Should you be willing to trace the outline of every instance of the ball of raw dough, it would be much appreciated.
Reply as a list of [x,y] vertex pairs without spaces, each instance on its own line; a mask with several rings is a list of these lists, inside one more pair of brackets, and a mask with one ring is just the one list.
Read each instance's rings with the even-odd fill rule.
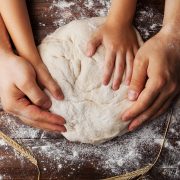
[[[64,117],[66,121],[67,132],[63,134],[68,140],[94,144],[101,143],[113,138],[126,132],[129,122],[121,122],[121,113],[133,103],[127,100],[127,89],[129,88],[122,83],[118,91],[112,91],[112,82],[107,86],[102,85],[102,79],[103,69],[105,50],[103,46],[100,47],[92,58],[87,57],[85,54],[87,43],[91,35],[105,20],[105,18],[100,17],[83,20],[76,20],[56,30],[56,31],[45,38],[39,47],[40,54],[43,60],[53,77],[58,83],[62,89],[65,97],[64,101],[57,101],[48,93],[52,101],[51,111]],[[139,35],[138,36],[139,41],[141,41]]]

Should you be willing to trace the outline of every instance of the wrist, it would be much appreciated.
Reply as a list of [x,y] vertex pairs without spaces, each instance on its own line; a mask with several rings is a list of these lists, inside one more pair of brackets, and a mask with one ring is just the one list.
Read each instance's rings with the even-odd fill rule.
[[163,33],[168,36],[173,37],[177,37],[175,38],[180,39],[180,35],[179,26],[178,28],[177,24],[169,24],[171,23],[163,25],[162,30],[161,28],[160,32]]
[[35,49],[31,49],[30,51],[25,51],[19,52],[21,51],[18,52],[20,56],[24,58],[25,59],[35,67],[36,66],[40,64],[42,64],[42,60],[39,54],[37,49],[33,48]]
[[108,17],[105,23],[107,26],[117,29],[121,29],[124,28],[122,29],[128,28],[132,26],[132,21],[130,20],[119,20],[118,18],[112,17]]

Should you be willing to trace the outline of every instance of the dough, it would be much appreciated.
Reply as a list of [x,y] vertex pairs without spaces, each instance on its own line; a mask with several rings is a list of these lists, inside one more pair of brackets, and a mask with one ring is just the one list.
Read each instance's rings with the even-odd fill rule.
[[[102,143],[126,132],[129,122],[121,122],[121,113],[133,103],[127,100],[127,91],[128,87],[123,84],[120,87],[118,91],[111,90],[112,82],[107,86],[102,85],[101,81],[103,72],[104,57],[105,51],[103,46],[100,47],[95,55],[91,58],[86,57],[85,52],[87,43],[91,35],[96,29],[99,26],[106,20],[102,17],[100,17],[82,20],[76,20],[56,30],[56,31],[45,38],[39,47],[40,54],[51,74],[61,87],[65,96],[64,101],[57,101],[48,93],[52,101],[52,106],[50,110],[54,113],[58,114],[65,118],[66,124],[67,132],[63,134],[68,140],[94,144]],[[139,42],[142,43],[140,36],[138,35]]]

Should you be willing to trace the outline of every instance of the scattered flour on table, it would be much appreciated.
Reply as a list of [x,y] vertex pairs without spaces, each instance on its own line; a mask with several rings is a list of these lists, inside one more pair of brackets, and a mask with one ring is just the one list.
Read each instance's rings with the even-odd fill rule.
[[149,39],[152,35],[158,31],[162,26],[162,22],[163,16],[158,10],[149,6],[146,6],[142,8],[144,9],[139,8],[141,9],[136,13],[135,25],[136,23],[137,27],[137,28],[140,32],[144,39],[145,40]]
[[103,1],[105,0],[94,1],[96,0],[84,0],[82,4],[80,1],[69,2],[66,0],[54,0],[51,6],[50,5],[50,9],[53,9],[53,11],[56,16],[56,20],[54,21],[54,25],[58,27],[62,26],[62,25],[66,24],[72,20],[79,19],[83,19],[89,17],[102,16],[106,16],[110,7],[111,1],[109,0]]
[[[146,147],[153,150],[155,146],[159,147],[162,142],[162,137],[159,133],[158,134],[159,130],[157,126],[146,126],[138,131],[123,136],[116,139],[100,145],[96,146],[92,145],[84,144],[73,143],[69,142],[60,136],[59,142],[57,139],[53,140],[48,138],[48,133],[40,133],[39,131],[32,128],[29,128],[16,122],[12,117],[5,113],[1,119],[5,121],[10,133],[11,137],[14,137],[15,134],[23,139],[18,139],[19,144],[23,144],[39,158],[41,166],[43,167],[42,171],[47,171],[48,167],[52,171],[61,171],[66,168],[70,169],[69,173],[69,177],[73,175],[76,171],[79,171],[88,164],[96,171],[102,171],[105,175],[108,171],[108,174],[117,175],[121,172],[122,173],[140,168],[142,166],[142,162],[147,164],[153,160],[156,154],[152,150],[148,156],[151,157],[144,161],[143,157],[149,153],[145,151]],[[18,161],[19,160],[22,167],[27,163],[27,160],[22,157],[19,153],[13,150],[14,155]],[[41,139],[32,142],[27,139],[28,135],[36,138],[41,137]],[[0,140],[0,146],[5,146],[11,149],[12,148],[5,144],[3,140]],[[49,166],[45,167],[48,162]],[[16,132],[13,130],[15,126]],[[161,120],[159,123],[163,121]]]
[[[143,145],[148,146],[160,145],[162,142],[162,137],[157,134],[158,130],[151,126],[147,126],[132,134],[124,136],[120,139],[103,144],[99,146],[95,146],[80,144],[70,143],[64,139],[60,139],[60,142],[54,142],[47,138],[46,133],[42,133],[42,131],[31,128],[16,122],[15,122],[13,117],[6,114],[1,117],[1,121],[5,121],[7,122],[2,125],[8,126],[8,133],[11,137],[22,138],[37,138],[41,137],[40,141],[35,142],[32,144],[26,140],[19,141],[30,149],[38,156],[42,157],[40,163],[50,162],[49,168],[60,171],[69,166],[70,168],[69,176],[73,175],[73,173],[82,167],[87,161],[96,169],[102,169],[110,171],[114,174],[119,174],[119,170],[125,165],[127,166],[122,171],[126,171],[133,165],[137,169],[143,157],[142,150],[144,151]],[[54,20],[54,25],[58,27],[63,25],[73,19],[89,17],[82,9],[78,8],[80,14],[79,17],[72,14],[70,8],[75,2],[70,2],[63,0],[58,0],[52,2],[51,8],[56,8],[56,15],[58,20]],[[138,28],[145,40],[150,37],[150,33],[155,31],[163,25],[161,23],[157,23],[156,19],[162,18],[162,15],[149,7],[146,8],[138,13],[138,22],[146,22],[149,24],[149,28],[140,25]],[[91,9],[93,16],[103,16],[107,14],[111,2],[102,0],[98,1],[92,0],[86,0],[84,4],[85,8]],[[174,167],[180,165],[178,157],[179,157],[180,141],[177,141],[174,149],[170,142],[166,142],[165,147],[169,154],[173,156],[174,162]],[[179,134],[176,129],[176,126],[170,126],[169,132],[173,137]],[[22,164],[28,162],[14,150],[14,155]],[[106,2],[105,6],[95,10],[93,5],[98,2],[102,4]],[[8,150],[10,147],[4,141],[0,139],[0,147],[3,146]],[[58,9],[65,9],[67,12],[60,15]],[[169,177],[173,175],[167,173],[165,169],[163,173]],[[167,167],[169,163],[165,161],[162,167]],[[180,173],[178,168],[175,174],[178,178]],[[92,156],[96,156],[98,161],[92,160]],[[172,121],[176,125],[177,118]],[[40,22],[39,26],[44,26],[44,24]],[[0,161],[3,161],[4,157],[0,157]],[[3,175],[0,175],[0,180],[3,179]],[[44,14],[45,18],[48,14]],[[134,137],[137,139],[130,139]],[[64,15],[65,19],[62,18]]]

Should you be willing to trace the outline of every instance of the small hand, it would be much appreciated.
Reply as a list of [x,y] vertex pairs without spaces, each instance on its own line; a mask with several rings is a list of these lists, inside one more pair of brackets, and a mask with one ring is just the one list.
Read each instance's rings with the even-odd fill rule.
[[106,23],[100,27],[93,35],[87,46],[87,56],[91,56],[90,57],[94,55],[98,47],[102,44],[104,45],[106,52],[105,57],[105,61],[103,79],[102,81],[104,85],[108,84],[114,71],[113,83],[113,87],[111,87],[115,90],[119,89],[119,87],[121,83],[124,72],[125,70],[125,82],[128,86],[129,84],[131,79],[133,66],[134,56],[135,56],[138,49],[138,44],[135,32],[132,26],[125,26],[121,28],[118,27],[118,28],[111,25],[107,23]]
[[[64,132],[66,130],[64,126],[65,121],[62,117],[53,114],[45,110],[49,108],[51,105],[49,98],[39,87],[36,82],[36,74],[31,64],[24,59],[15,55],[12,53],[5,53],[0,55],[0,92],[1,102],[4,110],[8,112],[18,116],[25,123],[31,126],[36,127],[47,130],[54,131]],[[44,110],[40,108],[41,106]]]
[[176,32],[170,32],[164,27],[159,33],[144,44],[139,50],[135,58],[132,79],[130,85],[128,96],[130,100],[138,100],[123,114],[122,119],[125,120],[133,120],[129,126],[129,130],[131,131],[135,129],[147,120],[158,116],[165,112],[172,102],[175,96],[179,93],[180,88],[180,76],[179,72],[180,68],[180,36],[178,36]]

